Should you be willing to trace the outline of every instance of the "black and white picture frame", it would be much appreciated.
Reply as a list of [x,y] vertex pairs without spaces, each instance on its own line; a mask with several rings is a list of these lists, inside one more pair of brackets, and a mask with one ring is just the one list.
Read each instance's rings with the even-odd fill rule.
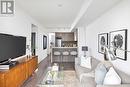
[[119,30],[110,32],[109,35],[110,33],[109,38],[109,47],[110,49],[116,57],[123,60],[127,60],[127,52],[123,50],[127,50],[127,29],[122,29],[124,30]]
[[47,36],[43,35],[43,50],[47,49]]
[[104,46],[108,46],[108,33],[100,33],[102,34],[98,34],[98,52],[104,54],[105,50]]

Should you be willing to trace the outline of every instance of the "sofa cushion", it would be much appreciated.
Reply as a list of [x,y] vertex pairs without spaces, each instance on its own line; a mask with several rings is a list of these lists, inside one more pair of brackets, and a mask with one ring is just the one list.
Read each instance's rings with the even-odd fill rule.
[[96,69],[95,70],[95,81],[98,85],[103,84],[103,82],[107,72],[107,70],[104,64],[103,63],[99,63]]
[[111,66],[112,67],[113,67],[112,63],[109,61],[103,61],[102,63],[104,64],[107,70],[108,72]]
[[98,85],[94,87],[130,87],[130,84],[123,84],[119,85]]
[[95,78],[95,71],[92,71],[88,73],[84,73],[80,75],[80,83],[81,81],[84,77],[91,77]]
[[130,84],[130,75],[128,75],[125,73],[117,69],[116,70],[116,71],[120,77],[122,81],[121,83],[124,84]]
[[80,79],[80,77],[83,73],[87,73],[91,71],[91,69],[86,68],[82,67],[78,64],[76,65],[75,66],[76,73],[78,78]]
[[90,69],[94,70],[95,70],[95,69],[100,62],[100,61],[95,58],[92,58],[91,63],[92,61],[92,68]]
[[121,79],[112,66],[107,73],[104,80],[104,85],[117,85],[121,84]]
[[80,75],[84,73],[88,73],[92,71],[94,71],[97,66],[99,62],[97,59],[93,58],[91,59],[92,63],[92,68],[90,69],[79,66],[81,65],[78,63],[79,59],[77,57],[75,60],[75,68],[76,74],[78,78],[79,79],[80,79]]

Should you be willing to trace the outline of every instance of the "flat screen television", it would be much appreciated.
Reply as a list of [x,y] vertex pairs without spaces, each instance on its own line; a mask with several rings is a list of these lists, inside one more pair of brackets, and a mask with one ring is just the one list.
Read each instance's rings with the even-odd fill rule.
[[47,36],[43,35],[43,49],[47,49]]
[[10,59],[16,58],[22,56],[26,54],[26,37],[19,36],[15,36],[6,34],[1,34],[0,32],[0,63],[6,61]]

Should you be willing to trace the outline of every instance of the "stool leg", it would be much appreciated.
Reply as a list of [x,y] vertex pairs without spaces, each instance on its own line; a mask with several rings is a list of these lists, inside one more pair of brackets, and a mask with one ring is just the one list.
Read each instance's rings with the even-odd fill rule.
[[60,70],[62,71],[64,67],[63,64],[63,55],[61,55],[61,56],[60,60],[61,58],[60,63]]
[[61,70],[61,56],[60,54],[58,59],[59,61],[58,60],[59,63],[59,70]]
[[61,55],[59,55],[59,63],[61,69]]
[[61,64],[63,67],[63,56],[61,56]]

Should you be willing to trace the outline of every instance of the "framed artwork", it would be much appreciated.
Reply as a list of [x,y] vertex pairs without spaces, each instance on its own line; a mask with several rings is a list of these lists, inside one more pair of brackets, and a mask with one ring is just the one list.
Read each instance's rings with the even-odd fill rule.
[[47,36],[43,35],[43,49],[47,49]]
[[98,52],[104,54],[105,50],[104,45],[107,46],[108,46],[108,33],[100,33],[102,34],[98,34]]
[[123,60],[127,60],[127,52],[123,50],[127,50],[127,29],[123,29],[125,30],[119,30],[110,32],[109,39],[109,47],[110,49],[116,57]]

